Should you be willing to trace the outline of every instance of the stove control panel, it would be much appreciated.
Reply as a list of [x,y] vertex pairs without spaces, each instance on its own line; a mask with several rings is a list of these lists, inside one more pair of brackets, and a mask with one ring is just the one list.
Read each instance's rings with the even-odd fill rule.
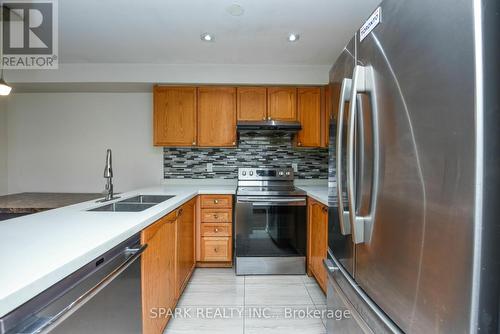
[[238,179],[241,180],[293,180],[294,176],[293,168],[238,168]]

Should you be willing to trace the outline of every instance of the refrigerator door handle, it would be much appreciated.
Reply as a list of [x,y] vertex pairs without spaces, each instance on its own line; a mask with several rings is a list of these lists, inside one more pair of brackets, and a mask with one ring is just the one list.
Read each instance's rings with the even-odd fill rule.
[[[365,227],[373,224],[375,212],[377,196],[379,185],[379,142],[377,110],[373,70],[371,66],[363,66],[357,65],[354,70],[351,93],[348,126],[347,160],[348,184],[348,199],[350,220],[353,227],[353,242],[356,244],[362,244],[370,238],[369,233],[365,233]],[[354,162],[354,155],[356,116],[356,97],[358,93],[369,93],[371,106],[373,113],[373,166],[373,173],[371,191],[370,209],[368,215],[364,216],[358,216],[356,209],[356,193]]]
[[351,88],[352,80],[349,78],[344,78],[341,87],[339,103],[339,108],[337,128],[336,141],[337,148],[336,153],[337,155],[336,160],[337,182],[337,192],[339,207],[339,215],[341,234],[343,235],[347,235],[351,234],[351,228],[349,212],[344,210],[342,176],[342,146],[344,115],[345,103],[350,100]]

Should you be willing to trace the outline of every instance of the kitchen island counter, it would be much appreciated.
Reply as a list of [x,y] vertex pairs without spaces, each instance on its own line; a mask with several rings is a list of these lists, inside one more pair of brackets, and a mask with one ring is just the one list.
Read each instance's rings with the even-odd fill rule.
[[93,200],[4,221],[0,225],[0,235],[2,239],[0,246],[0,265],[5,269],[0,276],[0,318],[51,286],[128,238],[134,235],[199,194],[235,194],[236,185],[204,185],[200,183],[198,186],[164,185],[132,191],[120,194],[120,198],[107,203],[114,202],[141,194],[162,195],[176,195],[170,199],[141,212],[93,212],[87,211],[105,204]]
[[0,196],[0,213],[26,214],[35,213],[48,210],[62,207],[95,199],[103,197],[105,196],[101,193],[60,193],[38,192],[25,192],[21,193]]

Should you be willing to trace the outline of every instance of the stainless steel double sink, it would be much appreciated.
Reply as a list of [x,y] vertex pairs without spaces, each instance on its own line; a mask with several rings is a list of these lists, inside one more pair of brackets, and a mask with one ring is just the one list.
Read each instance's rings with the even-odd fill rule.
[[110,212],[138,212],[143,211],[154,206],[171,198],[175,197],[175,195],[140,195],[124,199],[117,202],[104,205],[87,211]]

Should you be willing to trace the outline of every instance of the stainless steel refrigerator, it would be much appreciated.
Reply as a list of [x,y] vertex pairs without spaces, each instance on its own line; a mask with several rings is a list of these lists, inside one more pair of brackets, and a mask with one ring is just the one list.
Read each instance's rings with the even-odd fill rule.
[[500,87],[499,82],[500,0],[384,0],[347,45],[330,71],[330,85],[339,104],[334,107],[336,116],[330,127],[329,210],[329,250],[325,265],[329,272],[328,309],[348,311],[327,320],[328,333],[390,332],[421,333],[499,333],[500,277]]

